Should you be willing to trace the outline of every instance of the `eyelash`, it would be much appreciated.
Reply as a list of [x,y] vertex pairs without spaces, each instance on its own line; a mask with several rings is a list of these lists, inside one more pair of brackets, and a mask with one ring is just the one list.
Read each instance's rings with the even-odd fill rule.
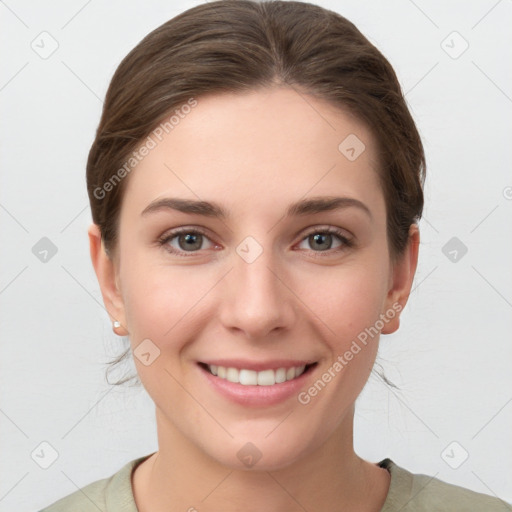
[[[340,247],[323,251],[318,251],[310,250],[316,255],[313,257],[325,257],[331,255],[335,252],[339,252],[345,249],[352,248],[354,245],[354,241],[345,237],[340,229],[331,227],[327,227],[325,228],[317,228],[306,233],[300,241],[302,243],[305,239],[314,234],[333,234],[337,236],[342,244]],[[206,232],[198,228],[178,228],[165,234],[158,239],[159,246],[165,246],[164,249],[173,254],[182,257],[190,257],[200,251],[189,251],[189,255],[186,251],[178,251],[168,245],[170,241],[181,234],[199,234],[208,238],[209,238]]]

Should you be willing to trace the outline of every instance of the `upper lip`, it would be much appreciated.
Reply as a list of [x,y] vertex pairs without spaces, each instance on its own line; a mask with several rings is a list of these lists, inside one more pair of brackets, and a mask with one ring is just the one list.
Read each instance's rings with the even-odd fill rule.
[[256,371],[272,370],[276,370],[280,368],[285,368],[305,366],[315,363],[317,361],[311,360],[284,359],[261,361],[238,359],[214,359],[216,360],[201,361],[199,362],[211,366],[211,365],[220,366],[228,368],[245,369]]

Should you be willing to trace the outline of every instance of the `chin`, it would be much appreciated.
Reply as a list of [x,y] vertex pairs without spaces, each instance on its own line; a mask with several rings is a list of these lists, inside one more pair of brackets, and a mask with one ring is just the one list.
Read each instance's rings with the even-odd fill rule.
[[255,471],[275,471],[287,468],[301,458],[308,450],[305,440],[298,438],[286,438],[272,433],[269,437],[259,436],[254,436],[252,442],[250,437],[231,439],[221,445],[204,447],[209,455],[218,463],[232,470]]

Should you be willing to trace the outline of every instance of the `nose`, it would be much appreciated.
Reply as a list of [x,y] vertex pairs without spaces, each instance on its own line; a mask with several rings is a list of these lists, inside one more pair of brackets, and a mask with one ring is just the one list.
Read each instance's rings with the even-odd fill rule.
[[223,281],[222,297],[220,301],[220,321],[226,329],[238,333],[246,339],[254,341],[267,340],[279,332],[287,330],[296,323],[296,315],[294,305],[294,296],[288,285],[286,274],[273,258],[270,250],[262,252],[255,261],[249,262],[234,253],[234,263],[232,269]]

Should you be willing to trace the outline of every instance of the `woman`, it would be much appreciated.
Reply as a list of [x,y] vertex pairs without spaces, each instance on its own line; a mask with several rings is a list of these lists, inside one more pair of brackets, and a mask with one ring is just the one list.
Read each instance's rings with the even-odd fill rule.
[[335,13],[308,3],[221,0],[194,7],[154,30],[122,61],[112,80],[87,165],[87,182],[94,222],[89,229],[91,257],[115,334],[129,337],[139,378],[156,406],[159,451],[130,462],[109,479],[100,480],[48,507],[45,511],[96,510],[142,512],[212,510],[358,510],[365,511],[472,510],[507,510],[506,502],[422,475],[414,475],[387,458],[375,464],[358,457],[353,448],[354,404],[373,368],[380,334],[394,333],[411,290],[418,258],[419,234],[417,223],[422,215],[425,160],[421,141],[391,65],[352,23]]

